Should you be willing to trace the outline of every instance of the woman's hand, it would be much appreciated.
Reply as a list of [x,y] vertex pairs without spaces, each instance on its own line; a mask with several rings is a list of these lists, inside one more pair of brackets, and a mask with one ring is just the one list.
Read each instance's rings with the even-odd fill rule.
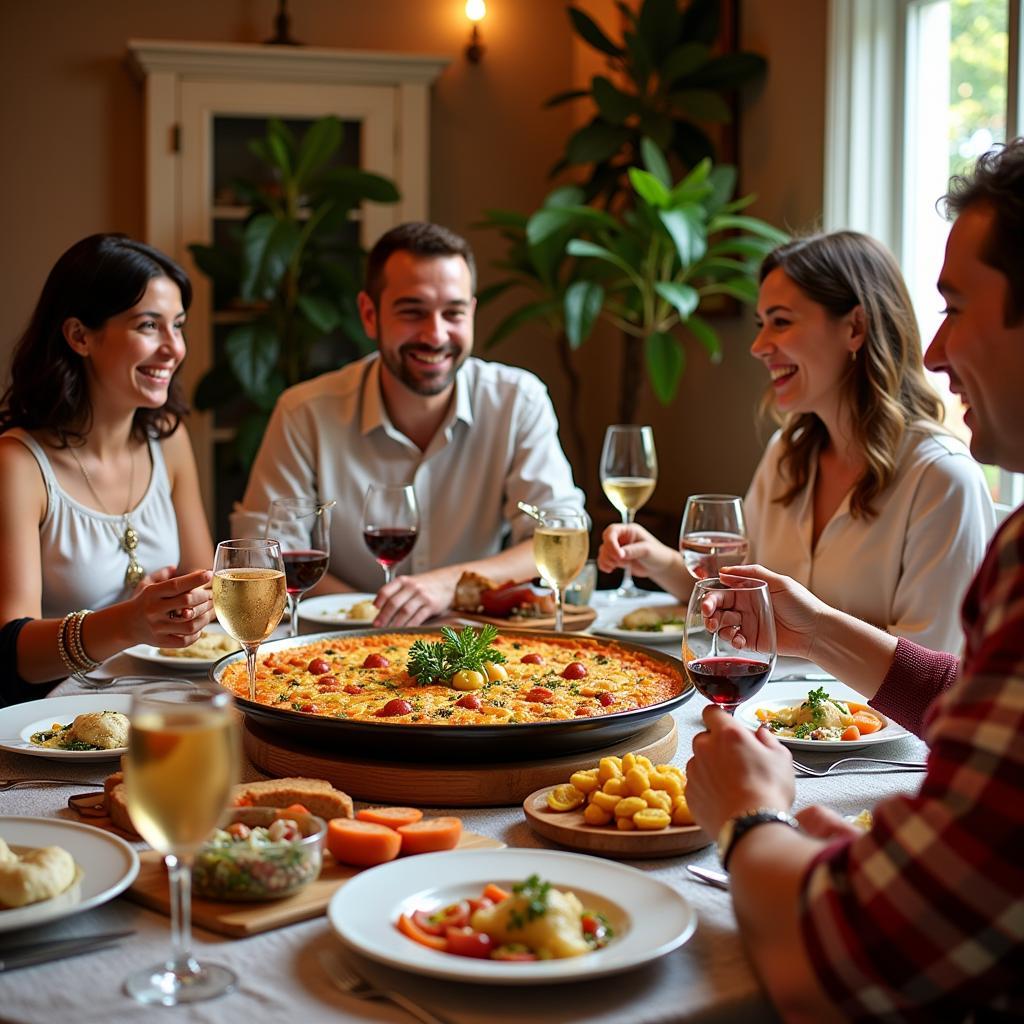
[[[140,586],[130,600],[125,603],[128,616],[128,630],[133,643],[146,643],[156,646],[181,648],[188,646],[196,640],[201,630],[214,619],[211,585],[212,571],[198,570],[187,574]],[[158,576],[166,570],[158,570],[153,576]]]
[[[726,585],[735,579],[755,579],[767,582],[773,610],[778,654],[813,659],[812,652],[815,634],[829,608],[808,590],[791,578],[770,571],[759,565],[724,567],[719,576]],[[757,651],[758,624],[749,610],[728,591],[721,591],[707,596],[701,607],[708,629],[717,630],[739,649],[748,644]]]
[[142,578],[133,590],[133,596],[138,595],[142,589],[152,584],[163,582],[174,577],[178,570],[176,566],[170,565],[153,571]]
[[687,777],[686,800],[697,822],[709,836],[716,837],[722,826],[729,819],[752,809],[764,807],[786,810],[791,806],[795,795],[795,781],[791,754],[765,727],[752,731],[715,706],[709,704],[702,714],[707,731],[695,735],[693,743],[693,755],[686,767]]
[[621,568],[628,567],[634,576],[649,576],[665,571],[679,555],[656,539],[645,529],[637,524],[611,524],[604,532],[597,558],[599,568],[606,573]]

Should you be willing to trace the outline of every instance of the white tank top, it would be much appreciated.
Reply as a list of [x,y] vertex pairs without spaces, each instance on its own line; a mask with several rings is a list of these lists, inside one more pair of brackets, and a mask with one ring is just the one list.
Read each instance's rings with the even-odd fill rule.
[[[71,611],[83,608],[100,609],[126,599],[130,594],[124,580],[129,559],[120,542],[125,528],[123,515],[109,515],[85,506],[66,493],[59,484],[43,447],[25,431],[15,428],[3,435],[15,438],[27,447],[39,465],[47,491],[47,509],[40,527],[40,550],[42,577],[42,618],[59,618]],[[136,557],[146,573],[170,565],[178,566],[180,555],[178,529],[171,491],[160,443],[150,438],[148,444],[152,469],[149,485],[143,497],[129,515],[139,539]]]

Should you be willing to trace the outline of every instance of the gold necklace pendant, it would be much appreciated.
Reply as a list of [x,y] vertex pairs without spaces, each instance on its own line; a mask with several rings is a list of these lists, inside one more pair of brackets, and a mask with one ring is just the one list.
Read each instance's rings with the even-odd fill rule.
[[139,543],[139,536],[127,516],[124,521],[124,531],[120,540],[121,547],[129,555],[129,562],[125,574],[125,582],[127,587],[134,589],[146,574],[144,569],[138,561],[135,554]]
[[129,554],[131,560],[134,561],[134,553],[137,549],[139,541],[139,537],[136,531],[130,522],[126,518],[124,531],[121,540],[121,545],[124,551]]
[[128,566],[125,573],[125,583],[128,588],[133,589],[138,585],[145,576],[145,571],[141,565],[136,561],[133,554],[130,559]]

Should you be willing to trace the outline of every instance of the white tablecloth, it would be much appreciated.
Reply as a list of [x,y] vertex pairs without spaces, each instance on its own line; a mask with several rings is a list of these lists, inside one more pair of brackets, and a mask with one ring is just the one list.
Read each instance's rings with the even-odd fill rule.
[[[0,954],[25,942],[133,928],[137,933],[118,948],[0,975],[0,1020],[42,1024],[154,1020],[279,1024],[283,1021],[390,1021],[405,1024],[413,1018],[389,1003],[360,1001],[335,989],[324,972],[317,953],[341,947],[324,917],[241,940],[232,940],[198,928],[193,931],[196,956],[228,964],[240,977],[239,990],[215,1001],[171,1009],[143,1009],[122,992],[125,975],[162,959],[169,948],[169,919],[121,898],[96,909],[49,925],[0,936]],[[404,993],[457,1024],[526,1024],[533,1021],[599,1024],[661,1024],[667,1022],[767,1021],[777,1019],[756,981],[740,942],[728,894],[700,883],[685,870],[687,863],[718,867],[713,846],[683,857],[631,863],[679,890],[697,910],[699,923],[694,937],[680,949],[640,969],[610,978],[530,989],[459,984],[407,975],[344,952],[366,977]],[[797,780],[797,807],[820,802],[851,815],[889,795],[916,791],[923,775],[899,774]],[[459,813],[468,829],[501,839],[511,847],[553,847],[531,831],[519,807],[475,809],[428,808],[426,813]],[[0,751],[0,779],[46,777],[101,783],[110,765],[78,766]],[[72,786],[0,792],[0,814],[75,817],[67,808],[68,796],[79,790]],[[676,711],[680,740],[676,762],[683,765],[690,756],[692,736],[699,730],[703,700],[698,694]],[[909,760],[923,760],[925,745],[912,737],[885,745],[883,756]],[[111,674],[140,671],[141,664],[122,654],[104,666]],[[801,684],[771,682],[761,694],[767,700]],[[56,693],[79,693],[77,685],[66,681]],[[828,757],[803,757],[809,763],[827,763]],[[593,603],[606,608],[607,595],[599,595]],[[262,777],[247,764],[246,778]],[[777,667],[776,675],[797,667],[789,664]],[[677,654],[677,641],[665,649]],[[623,612],[637,605],[623,602]]]

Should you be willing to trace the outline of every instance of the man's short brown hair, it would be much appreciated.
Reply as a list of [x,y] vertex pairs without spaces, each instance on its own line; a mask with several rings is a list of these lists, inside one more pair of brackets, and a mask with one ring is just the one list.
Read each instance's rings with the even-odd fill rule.
[[384,268],[389,257],[395,252],[406,251],[416,256],[428,258],[438,257],[459,256],[465,260],[470,272],[472,294],[476,289],[476,267],[473,252],[468,242],[454,232],[442,226],[427,222],[407,222],[390,229],[374,245],[367,259],[364,288],[376,307],[379,303],[384,286]]

